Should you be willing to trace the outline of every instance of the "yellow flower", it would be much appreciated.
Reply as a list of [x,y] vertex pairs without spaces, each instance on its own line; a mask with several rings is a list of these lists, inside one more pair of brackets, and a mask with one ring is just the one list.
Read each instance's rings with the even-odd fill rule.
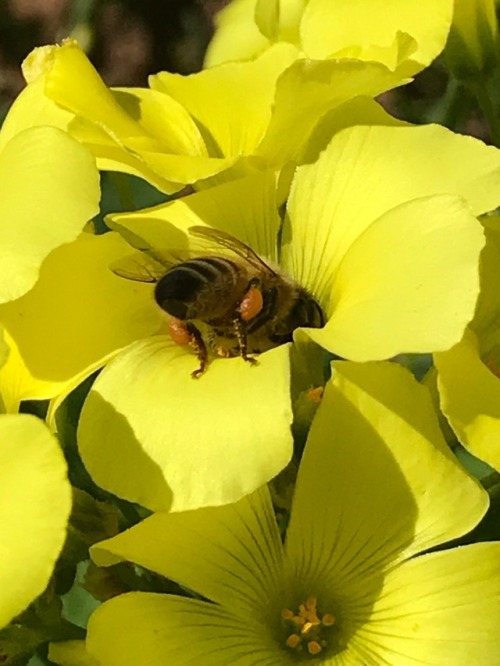
[[481,291],[475,316],[463,339],[449,351],[435,355],[435,362],[438,372],[438,385],[442,410],[460,442],[475,455],[500,471],[500,296],[498,288],[500,277],[500,217],[492,216],[483,219],[486,235],[486,244],[481,263]]
[[[27,127],[40,122],[32,113],[33,106],[41,107],[43,123],[53,114],[53,123],[66,128],[95,154],[100,169],[119,171],[139,176],[166,193],[177,192],[187,183],[213,183],[215,178],[228,180],[271,166],[281,168],[289,159],[299,163],[304,157],[309,139],[326,115],[359,95],[373,97],[406,81],[405,76],[394,74],[381,64],[350,60],[325,62],[297,59],[297,49],[289,44],[278,44],[253,62],[232,63],[188,76],[183,76],[162,72],[150,78],[150,88],[108,89],[76,42],[69,41],[60,46],[49,46],[34,51],[25,61],[24,70],[30,83],[17,100],[18,114]],[[368,107],[363,122],[369,122],[382,114],[373,102]],[[338,123],[345,123],[350,114],[346,111]]]
[[157,513],[120,535],[92,547],[91,554],[96,563],[105,567],[126,559],[166,577],[195,592],[198,598],[136,592],[121,595],[101,605],[88,621],[87,652],[104,666],[134,663],[216,666],[285,666],[319,656],[318,663],[342,666],[382,663],[397,666],[415,665],[494,666],[500,647],[500,543],[484,543],[421,554],[471,531],[489,506],[486,492],[454,461],[441,435],[427,390],[396,364],[358,364],[337,362],[311,429],[299,472],[285,544],[281,541],[269,493],[265,487],[232,505],[175,514]]
[[337,0],[234,0],[216,16],[217,30],[207,52],[206,65],[211,66],[224,62],[252,58],[276,43],[287,42],[296,45],[302,57],[317,59],[343,59],[354,58],[381,63],[406,75],[413,74],[428,65],[440,52],[445,44],[452,16],[453,0],[403,0],[375,0],[352,2]]
[[[459,340],[473,315],[479,288],[479,254],[484,242],[483,229],[474,216],[496,206],[499,199],[500,152],[468,137],[461,137],[437,126],[421,127],[355,127],[339,132],[314,164],[297,168],[283,228],[278,215],[274,174],[265,172],[215,187],[151,209],[110,216],[109,222],[115,230],[147,247],[166,248],[190,247],[189,226],[206,225],[228,232],[268,259],[279,262],[283,270],[309,291],[321,305],[327,321],[324,328],[296,331],[296,341],[307,336],[326,350],[354,361],[382,360],[403,352],[429,352],[448,349]],[[162,336],[139,341],[112,360],[93,385],[82,411],[79,433],[80,453],[95,482],[111,492],[156,510],[178,511],[235,501],[274,477],[288,462],[292,453],[289,345],[282,345],[259,355],[255,368],[239,358],[215,358],[199,381],[190,377],[199,364],[193,352]]]

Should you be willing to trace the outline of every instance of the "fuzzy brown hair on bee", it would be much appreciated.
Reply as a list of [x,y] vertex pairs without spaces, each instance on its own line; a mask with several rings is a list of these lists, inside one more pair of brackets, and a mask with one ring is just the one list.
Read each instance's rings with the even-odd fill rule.
[[208,227],[196,226],[189,229],[191,235],[203,240],[206,250],[191,257],[175,260],[172,254],[151,248],[143,251],[148,257],[147,266],[134,258],[133,267],[116,264],[111,267],[116,274],[126,278],[156,283],[154,294],[157,303],[169,316],[169,331],[173,341],[180,345],[189,345],[194,351],[201,365],[191,374],[195,378],[200,377],[208,366],[209,350],[222,357],[239,356],[251,364],[257,363],[253,355],[292,340],[293,331],[300,326],[319,328],[325,324],[321,308],[309,293],[294,281],[270,265],[249,247],[226,232]]

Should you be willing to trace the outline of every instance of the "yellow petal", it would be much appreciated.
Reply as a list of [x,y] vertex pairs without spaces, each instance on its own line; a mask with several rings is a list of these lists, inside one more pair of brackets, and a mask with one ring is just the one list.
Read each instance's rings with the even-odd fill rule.
[[320,61],[300,60],[292,64],[277,80],[275,103],[268,129],[257,150],[257,154],[264,158],[271,165],[281,165],[291,159],[300,163],[307,148],[307,140],[319,121],[326,113],[358,95],[375,96],[404,82],[404,78],[391,72],[381,64],[352,61]]
[[460,442],[466,446],[474,455],[500,470],[500,379],[482,362],[479,352],[478,341],[472,332],[468,331],[461,342],[447,352],[435,355],[435,364],[438,370],[438,385],[442,410]]
[[297,45],[299,44],[299,27],[303,11],[309,0],[256,0],[254,11],[254,19],[262,34],[266,36],[271,40],[281,40],[288,41]]
[[0,522],[2,529],[0,568],[0,628],[5,625],[20,612],[45,589],[66,536],[66,526],[71,506],[71,489],[66,476],[66,465],[58,443],[41,421],[29,415],[1,415],[0,420],[0,467],[2,471],[2,483],[0,489]]
[[18,298],[31,289],[37,281],[41,262],[57,247],[74,240],[91,217],[97,213],[100,194],[98,173],[93,159],[88,151],[59,129],[47,127],[40,127],[24,131],[12,138],[0,153],[0,181],[3,193],[0,202],[0,233],[2,240],[0,251],[0,269],[2,280],[0,291],[0,303]]
[[266,49],[270,44],[269,40],[262,34],[255,21],[255,12],[256,0],[234,0],[215,15],[216,31],[208,47],[203,66],[208,67],[235,60],[250,60]]
[[49,644],[48,657],[51,662],[60,666],[99,666],[99,662],[92,657],[88,652],[84,640],[72,640]]
[[383,47],[391,45],[398,32],[408,33],[416,40],[417,50],[412,58],[415,62],[415,71],[429,64],[440,52],[444,47],[451,22],[453,7],[453,0],[388,0],[372,0],[368,3],[355,1],[310,0],[304,11],[301,26],[302,47],[309,56],[315,58],[327,58],[339,50],[354,45],[364,47],[375,45]]
[[405,369],[393,363],[362,363],[334,362],[332,381],[328,384],[312,425],[299,471],[286,544],[296,584],[310,594],[323,594],[337,600],[347,613],[368,613],[382,581],[383,571],[417,553],[467,533],[478,523],[488,507],[488,494],[457,463],[442,436],[428,391]]
[[43,76],[25,87],[14,101],[2,125],[0,133],[0,151],[16,135],[26,129],[42,126],[49,126],[56,127],[62,130],[67,130],[69,123],[73,117],[73,114],[59,107],[44,94],[45,80]]
[[[111,233],[100,236],[83,233],[74,242],[56,249],[43,264],[39,281],[33,289],[20,299],[0,306],[0,320],[17,347],[21,361],[13,353],[12,366],[4,368],[10,376],[12,401],[29,398],[49,398],[68,387],[72,387],[86,376],[108,356],[134,341],[159,330],[161,313],[152,300],[151,285],[126,280],[113,274],[108,265],[130,253],[130,248],[117,234]],[[16,370],[29,375],[15,379]]]
[[288,205],[289,225],[284,226],[282,264],[299,282],[322,298],[327,299],[335,272],[351,244],[382,214],[404,202],[434,194],[450,193],[465,198],[476,215],[493,209],[499,204],[500,151],[470,137],[456,135],[440,126],[408,127],[351,127],[337,134],[315,164],[298,167]]
[[258,663],[264,666],[287,666],[290,662],[289,656],[282,653],[270,636],[270,630],[257,620],[251,623],[214,604],[172,595],[137,593],[128,593],[110,600],[97,609],[91,617],[88,628],[87,649],[104,666],[122,666],[126,664],[147,664],[151,666],[165,666],[170,663],[179,666],[191,666],[196,663],[205,666],[253,666]]
[[97,544],[91,548],[91,558],[100,566],[109,566],[124,560],[133,562],[170,579],[206,598],[223,605],[240,614],[245,614],[249,617],[261,615],[272,597],[281,590],[282,545],[269,492],[265,487],[234,504],[178,513],[157,513],[127,531]]
[[277,238],[281,222],[277,211],[278,207],[276,200],[276,178],[274,173],[267,171],[207,189],[162,205],[131,213],[109,215],[106,220],[110,226],[121,233],[126,240],[131,232],[134,238],[142,239],[154,248],[187,249],[191,242],[187,233],[190,226],[205,225],[228,232],[249,246],[256,252],[272,261],[277,261]]
[[296,56],[296,49],[288,44],[278,44],[254,61],[241,63],[231,63],[188,76],[184,76],[163,72],[149,78],[151,87],[168,94],[185,106],[196,121],[203,129],[204,137],[211,155],[215,157],[252,154],[265,132],[270,119],[277,78],[286,67],[293,62]]
[[389,573],[385,579],[379,598],[375,601],[370,620],[353,639],[356,651],[365,655],[365,659],[400,666],[440,666],[447,664],[458,666],[483,666],[495,664],[500,650],[500,636],[498,630],[500,619],[500,543],[478,543],[472,545],[418,557]]
[[113,138],[119,138],[122,142],[139,149],[156,149],[158,145],[154,138],[147,134],[136,120],[129,116],[120,106],[84,53],[75,41],[69,40],[59,46],[45,47],[47,63],[45,86],[45,94],[59,105],[76,115],[83,117],[109,132]]
[[332,299],[329,306],[331,317],[324,329],[308,330],[309,336],[319,344],[345,358],[361,361],[389,358],[400,353],[421,353],[446,350],[461,339],[466,326],[472,319],[479,290],[479,256],[484,243],[482,228],[465,203],[456,197],[443,195],[419,199],[398,206],[375,221],[351,246],[342,261],[331,287]]
[[284,345],[260,355],[255,367],[238,358],[213,360],[204,375],[196,380],[190,375],[199,365],[195,354],[175,345],[166,337],[156,337],[133,345],[111,362],[95,382],[82,411],[79,433],[79,445],[82,458],[96,483],[115,494],[155,510],[179,511],[236,501],[272,478],[288,463],[292,452],[291,422],[292,418],[289,390],[289,345]]

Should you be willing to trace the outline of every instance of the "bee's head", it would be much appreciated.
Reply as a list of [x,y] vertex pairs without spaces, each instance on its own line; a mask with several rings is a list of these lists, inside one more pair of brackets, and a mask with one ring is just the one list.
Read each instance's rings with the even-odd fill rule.
[[190,306],[196,299],[197,295],[204,285],[203,280],[195,272],[184,269],[181,265],[173,268],[169,271],[157,282],[154,294],[155,299],[158,305],[167,313],[181,320],[185,320],[190,318]]

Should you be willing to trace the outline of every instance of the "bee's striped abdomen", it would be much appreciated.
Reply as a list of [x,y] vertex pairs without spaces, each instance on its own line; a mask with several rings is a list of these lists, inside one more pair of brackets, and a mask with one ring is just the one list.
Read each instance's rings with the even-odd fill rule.
[[179,263],[170,269],[157,283],[155,291],[155,299],[162,309],[168,313],[180,319],[194,318],[201,315],[193,311],[193,305],[198,301],[202,301],[205,292],[212,292],[216,284],[219,291],[222,286],[229,292],[233,289],[238,280],[238,266],[232,261],[223,257],[201,257]]

